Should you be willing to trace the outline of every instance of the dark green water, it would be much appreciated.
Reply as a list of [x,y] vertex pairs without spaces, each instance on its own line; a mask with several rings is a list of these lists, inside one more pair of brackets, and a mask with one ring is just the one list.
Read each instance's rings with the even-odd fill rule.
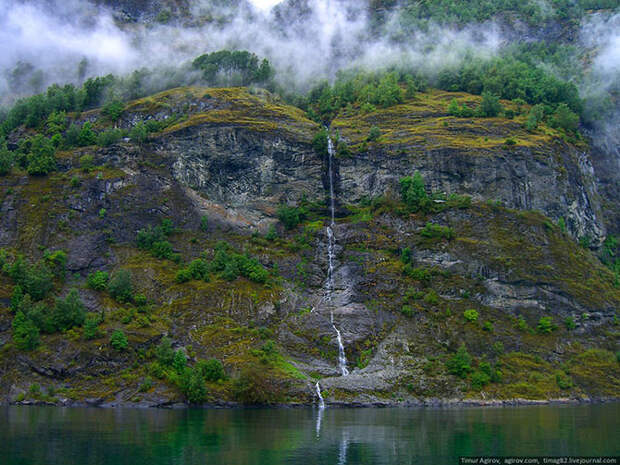
[[8,465],[20,464],[108,464],[112,465],[175,464],[331,464],[457,464],[456,456],[466,455],[620,455],[620,403],[572,406],[545,406],[510,408],[406,409],[327,409],[320,414],[316,409],[194,410],[171,411],[159,410],[54,408],[50,407],[0,407],[0,463]]

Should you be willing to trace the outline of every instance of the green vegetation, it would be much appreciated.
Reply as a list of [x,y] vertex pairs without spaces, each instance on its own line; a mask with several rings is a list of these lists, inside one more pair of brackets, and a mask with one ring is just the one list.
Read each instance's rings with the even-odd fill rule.
[[555,330],[557,327],[553,324],[552,317],[541,317],[538,323],[537,327],[537,331],[542,334],[548,334]]
[[469,0],[465,2],[454,2],[447,0],[439,0],[431,3],[406,0],[398,11],[399,23],[404,29],[403,33],[421,28],[424,30],[431,23],[438,23],[442,25],[463,25],[471,23],[481,23],[500,15],[510,21],[521,21],[534,25],[538,25],[547,20],[553,19],[576,20],[583,16],[586,10],[599,9],[612,9],[618,5],[614,0],[580,0],[576,1],[564,0],[555,0],[547,4],[542,4],[534,0],[507,0],[499,2],[489,2],[481,0]]
[[87,284],[91,289],[99,291],[104,291],[107,289],[109,278],[109,273],[102,271],[96,271],[96,272],[89,274],[87,278]]
[[291,230],[295,228],[304,221],[307,215],[307,210],[302,207],[295,207],[291,206],[281,205],[278,209],[277,214],[280,221],[282,222],[286,229]]
[[29,295],[36,301],[44,299],[54,286],[53,280],[54,276],[48,264],[44,261],[39,261],[33,264],[26,261],[20,254],[12,264],[7,263],[3,266],[3,270],[13,281],[18,286],[22,289],[24,293]]
[[36,326],[30,319],[26,317],[22,311],[18,311],[12,323],[13,333],[13,339],[17,348],[23,350],[34,350],[40,343],[39,334],[39,330]]
[[223,50],[203,55],[195,59],[192,64],[193,68],[201,70],[204,78],[209,83],[220,85],[224,84],[230,86],[246,86],[255,83],[263,84],[269,82],[276,73],[267,59],[260,60],[255,54],[245,51],[233,51]]
[[137,246],[141,249],[150,251],[154,257],[161,259],[169,259],[175,261],[179,261],[180,257],[174,254],[171,243],[167,240],[174,231],[174,227],[171,220],[167,219],[163,219],[160,225],[153,227],[149,226],[148,228],[139,230],[137,234]]
[[300,98],[297,104],[302,108],[307,109],[310,118],[320,122],[329,122],[343,109],[351,105],[358,105],[363,106],[366,112],[370,112],[375,106],[388,107],[403,102],[405,96],[412,97],[416,91],[424,89],[426,85],[424,80],[408,73],[390,72],[385,73],[341,72],[332,86],[326,81],[321,82],[309,91],[308,96]]
[[216,382],[225,378],[225,373],[223,365],[219,360],[215,359],[211,359],[207,360],[201,360],[197,362],[196,366],[199,371],[201,375],[206,381],[211,382]]
[[110,344],[115,350],[120,351],[124,351],[128,349],[129,344],[128,340],[123,331],[119,330],[115,330],[112,334],[110,338]]
[[400,180],[401,194],[403,200],[411,212],[424,211],[429,211],[431,208],[431,201],[425,189],[424,180],[419,172],[415,172],[413,177],[405,177]]
[[56,303],[51,314],[51,319],[55,330],[60,331],[65,331],[75,326],[82,326],[86,317],[86,309],[80,298],[77,290],[73,288],[64,299],[56,299]]
[[433,223],[427,222],[424,228],[421,233],[422,237],[432,238],[436,238],[450,240],[454,239],[455,235],[454,231],[452,228],[439,225]]
[[102,337],[102,332],[100,331],[99,326],[104,320],[98,315],[90,315],[85,318],[83,329],[83,338],[88,341]]
[[373,126],[370,130],[367,140],[371,142],[377,141],[381,136],[381,131],[377,126]]
[[228,243],[221,241],[215,245],[215,252],[212,260],[208,262],[206,253],[203,254],[203,258],[196,259],[189,263],[187,267],[178,271],[175,278],[178,283],[182,283],[194,280],[202,280],[206,282],[210,281],[210,275],[215,274],[228,281],[233,281],[240,276],[246,277],[251,281],[261,284],[267,284],[271,278],[269,271],[256,259],[246,254],[237,253]]
[[120,303],[129,302],[132,300],[133,292],[132,276],[130,271],[122,269],[114,273],[108,284],[108,291],[113,298]]
[[468,374],[473,370],[471,365],[473,360],[471,356],[468,352],[464,344],[459,347],[459,348],[455,354],[446,362],[446,367],[449,373],[453,374],[461,378],[466,378]]
[[469,309],[465,311],[463,315],[465,319],[469,322],[473,323],[477,322],[479,315],[479,313],[474,309]]

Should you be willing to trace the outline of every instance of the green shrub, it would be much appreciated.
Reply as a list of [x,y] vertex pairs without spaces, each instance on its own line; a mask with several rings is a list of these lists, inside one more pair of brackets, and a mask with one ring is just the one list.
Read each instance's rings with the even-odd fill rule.
[[505,145],[510,146],[516,145],[517,143],[515,139],[511,137],[510,137],[506,139],[504,143]]
[[479,313],[474,309],[469,309],[464,312],[464,318],[469,322],[473,323],[477,321],[479,316]]
[[537,331],[541,334],[548,334],[557,328],[556,327],[552,321],[552,317],[541,317],[538,323],[537,327]]
[[41,302],[37,303],[32,302],[29,295],[25,295],[21,305],[20,309],[27,317],[27,318],[33,322],[40,332],[50,334],[54,333],[59,329],[53,318],[52,311],[51,313],[46,304]]
[[144,393],[149,391],[153,386],[153,381],[151,377],[150,376],[146,376],[143,380],[139,387],[139,392],[140,392]]
[[102,132],[97,135],[96,140],[96,145],[103,147],[107,147],[117,143],[121,140],[123,135],[121,130],[117,129],[111,129]]
[[103,106],[101,112],[104,115],[111,121],[114,122],[119,119],[124,111],[125,105],[122,101],[116,100],[112,100]]
[[175,278],[176,282],[180,284],[188,282],[192,280],[192,274],[190,270],[188,269],[181,269],[176,273]]
[[459,348],[455,354],[446,362],[446,367],[450,373],[458,376],[464,379],[472,370],[471,366],[472,358],[467,351],[464,344],[459,347]]
[[215,359],[210,359],[208,360],[202,360],[197,363],[196,367],[200,372],[204,380],[212,382],[215,382],[225,378],[225,374],[223,364],[219,360]]
[[425,302],[431,305],[435,305],[439,304],[439,297],[437,293],[432,289],[427,293],[425,294],[424,298],[424,302]]
[[481,371],[475,371],[471,376],[471,384],[472,388],[476,390],[480,390],[490,382],[490,377],[485,373]]
[[517,328],[522,331],[525,332],[530,332],[531,329],[523,317],[519,317],[517,321]]
[[560,128],[566,131],[570,131],[574,132],[578,130],[579,124],[579,116],[570,109],[565,103],[559,104],[550,120],[550,125],[556,128]]
[[493,332],[493,324],[489,321],[485,321],[485,322],[483,325],[482,329],[489,332]]
[[414,268],[410,265],[406,265],[404,268],[404,274],[417,281],[426,283],[430,282],[431,278],[431,272],[429,269],[422,267]]
[[34,264],[30,264],[25,261],[22,256],[18,256],[12,264],[6,267],[7,274],[11,277],[14,282],[22,288],[23,292],[28,294],[36,301],[43,299],[53,288],[53,274],[48,266],[45,262],[38,262]]
[[566,327],[568,331],[572,330],[576,328],[576,324],[573,318],[571,317],[567,317],[564,321]]
[[21,350],[34,350],[40,343],[39,334],[39,330],[33,322],[25,316],[23,312],[19,311],[15,316],[12,323],[13,333],[13,339],[17,348]]
[[94,162],[94,156],[89,154],[82,155],[79,160],[80,166],[80,167],[84,172],[88,172],[92,171],[95,165]]
[[107,289],[109,278],[108,272],[102,271],[95,271],[97,272],[90,273],[87,278],[87,284],[89,288],[99,291],[103,291]]
[[168,241],[159,241],[152,244],[151,251],[153,255],[157,258],[162,259],[172,259],[173,253],[172,244]]
[[133,293],[133,287],[131,273],[127,270],[121,269],[113,275],[108,284],[108,290],[111,296],[118,302],[122,303],[131,301]]
[[96,315],[90,315],[85,318],[83,329],[83,338],[86,340],[91,340],[99,338],[102,336],[102,332],[100,331],[98,327],[102,320],[100,316]]
[[148,301],[146,296],[143,294],[136,294],[133,298],[133,302],[139,307],[143,307],[147,305]]
[[209,280],[209,264],[204,260],[200,259],[196,259],[189,263],[187,270],[190,272],[192,278],[198,280]]
[[457,101],[456,98],[453,98],[450,103],[447,110],[448,114],[452,116],[460,116],[459,105]]
[[203,216],[201,217],[200,226],[200,230],[204,232],[207,232],[208,230],[208,218],[207,216]]
[[370,142],[377,141],[381,136],[381,131],[377,126],[373,126],[370,130],[367,140]]
[[164,219],[159,226],[153,227],[150,226],[145,229],[139,230],[137,234],[137,244],[140,249],[150,251],[156,258],[165,259],[173,259],[174,257],[172,246],[166,239],[174,232],[174,227],[170,219]]
[[238,276],[243,276],[251,280],[260,284],[266,284],[270,277],[269,271],[261,265],[256,258],[234,252],[226,242],[221,242],[216,245],[216,252],[214,258],[209,266],[210,271],[218,273],[224,279],[231,281],[235,280]]
[[171,339],[167,337],[163,337],[160,343],[155,350],[155,355],[159,363],[163,366],[172,366],[175,356],[175,352],[172,348],[172,343]]
[[287,230],[291,230],[297,227],[306,217],[307,213],[305,209],[301,207],[290,207],[285,205],[281,205],[277,210],[277,214],[279,219],[283,224]]
[[366,102],[361,105],[360,109],[363,114],[366,114],[371,113],[376,111],[376,107],[370,103]]
[[278,235],[276,229],[274,225],[271,225],[265,237],[266,240],[273,241],[277,239],[278,237]]
[[77,140],[79,146],[86,146],[95,145],[97,137],[96,133],[92,130],[92,124],[89,122],[85,122],[82,127],[79,133],[78,138],[78,142]]
[[454,230],[452,228],[439,225],[427,222],[424,228],[421,233],[422,237],[433,238],[443,238],[447,240],[452,240],[455,236]]
[[185,368],[183,374],[180,378],[180,389],[190,403],[197,404],[203,402],[206,398],[207,392],[204,379],[201,374],[200,370]]
[[407,317],[412,317],[413,313],[413,308],[408,305],[404,305],[401,309],[401,313]]
[[327,157],[328,153],[328,139],[329,135],[325,129],[321,129],[314,137],[312,142],[314,150],[319,156],[323,157]]
[[65,111],[54,111],[49,115],[45,124],[47,134],[50,135],[58,134],[64,131],[67,127],[67,116]]
[[10,308],[13,313],[17,313],[21,308],[24,297],[24,293],[20,285],[16,285],[13,290],[10,300]]
[[498,115],[502,110],[502,105],[500,104],[499,97],[487,92],[482,92],[482,100],[480,110],[480,116],[487,117],[494,117]]
[[45,175],[56,169],[55,148],[50,140],[39,134],[28,140],[30,148],[26,155],[27,165],[26,169],[29,175]]
[[144,123],[140,122],[130,129],[129,135],[130,139],[134,142],[140,144],[145,143],[148,138],[148,132],[147,128]]
[[54,275],[64,280],[65,275],[67,258],[68,258],[67,253],[62,250],[57,250],[53,251],[46,249],[43,257],[46,265],[50,266]]
[[0,140],[0,176],[4,176],[10,173],[15,162],[15,158],[13,152],[9,151],[5,143]]
[[542,122],[544,115],[544,106],[539,104],[532,107],[529,114],[525,125],[527,130],[532,131],[537,128],[539,123]]
[[65,331],[75,326],[80,326],[83,324],[86,317],[86,310],[84,305],[80,298],[77,290],[73,288],[64,299],[58,298],[52,312],[52,320],[56,329],[60,331]]
[[556,382],[559,388],[563,390],[569,389],[573,387],[573,383],[571,378],[565,373],[561,371],[557,371],[556,374]]
[[110,344],[115,350],[119,351],[123,351],[127,349],[129,344],[127,338],[124,333],[120,330],[115,330],[112,334],[110,338]]
[[423,178],[419,172],[415,172],[413,177],[405,177],[400,180],[401,194],[402,199],[411,212],[426,211],[430,210],[432,204],[426,192]]
[[242,370],[239,376],[233,380],[232,388],[235,399],[242,403],[251,405],[264,404],[271,404],[277,401],[280,396],[277,385],[272,380],[264,371],[256,367],[253,367]]
[[184,351],[180,349],[174,353],[174,356],[172,362],[172,366],[177,372],[178,373],[183,373],[187,365],[187,356],[186,356]]
[[413,300],[418,300],[423,298],[425,294],[423,291],[420,291],[414,288],[411,287],[406,290],[404,298],[408,301]]
[[498,341],[493,344],[493,351],[498,355],[502,355],[504,352],[504,344],[500,341]]
[[405,264],[411,264],[412,262],[413,257],[412,256],[412,252],[411,248],[407,247],[406,247],[402,250],[400,260]]

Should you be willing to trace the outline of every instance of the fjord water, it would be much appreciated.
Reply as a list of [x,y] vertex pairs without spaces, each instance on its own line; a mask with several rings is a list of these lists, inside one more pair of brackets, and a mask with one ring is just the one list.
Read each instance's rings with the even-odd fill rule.
[[42,407],[4,407],[0,409],[0,463],[9,465],[26,464],[138,465],[149,464],[266,464],[457,464],[456,457],[466,455],[620,455],[620,403],[593,405],[439,409],[289,409],[179,410],[95,409]]

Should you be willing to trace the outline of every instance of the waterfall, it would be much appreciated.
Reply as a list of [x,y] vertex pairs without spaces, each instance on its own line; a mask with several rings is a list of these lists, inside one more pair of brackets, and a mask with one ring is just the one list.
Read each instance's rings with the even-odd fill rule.
[[342,376],[350,375],[346,365],[347,363],[345,351],[340,331],[338,330],[333,321],[333,311],[331,317],[332,326],[335,331],[337,335],[337,339],[339,348],[339,357],[338,355],[339,366],[341,370]]
[[[333,279],[335,252],[335,245],[336,239],[334,231],[335,227],[335,201],[334,186],[333,165],[334,147],[332,141],[328,134],[327,138],[328,146],[328,172],[330,196],[330,210],[331,220],[329,226],[327,226],[328,250],[328,273],[325,288],[325,294],[324,301],[331,302],[333,287]],[[338,361],[342,376],[347,376],[349,372],[346,366],[347,362],[346,355],[341,333],[334,324],[333,309],[330,314],[332,327],[336,333],[339,350]]]
[[325,407],[324,399],[323,399],[320,388],[319,382],[317,382],[315,386],[317,395],[319,400],[319,409],[324,409]]

